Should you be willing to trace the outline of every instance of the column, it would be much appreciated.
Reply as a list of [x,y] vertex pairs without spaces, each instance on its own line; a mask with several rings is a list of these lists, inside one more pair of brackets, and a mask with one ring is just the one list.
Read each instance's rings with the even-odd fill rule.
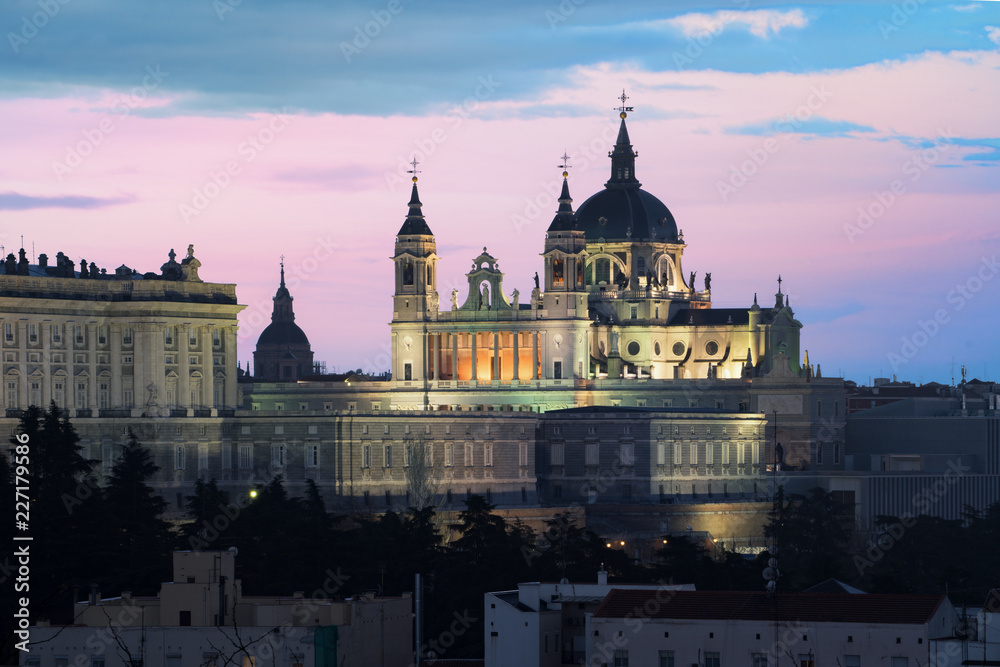
[[238,393],[237,378],[238,374],[237,369],[237,327],[233,325],[225,327],[224,334],[224,351],[226,380],[225,389],[225,402],[227,407],[237,407]]
[[[183,408],[190,408],[190,375],[191,371],[189,362],[190,358],[189,344],[190,340],[190,324],[185,324],[177,327],[178,343],[178,380],[175,399],[176,406]],[[145,388],[136,387],[137,393]]]
[[441,334],[433,333],[431,336],[431,371],[430,380],[441,380],[441,360],[440,356],[441,352],[440,338]]
[[520,332],[516,331],[512,332],[513,340],[513,373],[512,377],[515,381],[519,379],[519,340]]
[[[17,322],[18,350],[18,366],[19,374],[18,381],[20,390],[18,395],[19,399],[19,403],[17,407],[23,410],[29,406],[30,399],[27,356],[27,321],[23,319]],[[44,410],[47,406],[39,406]]]
[[538,333],[537,332],[531,332],[532,363],[531,375],[531,379],[535,380],[539,379],[538,372]]
[[477,339],[478,335],[477,332],[470,332],[471,342],[471,377],[470,379],[474,381],[478,379],[477,368]]
[[98,349],[97,330],[97,324],[91,323],[87,325],[87,338],[89,369],[88,398],[88,406],[92,411],[92,415],[96,416],[99,414],[98,393],[97,353]]
[[459,378],[457,367],[458,361],[458,354],[457,347],[458,341],[456,332],[451,332],[450,335],[452,346],[452,357],[451,361],[452,365],[451,371],[452,375],[452,380],[457,381]]
[[38,329],[39,341],[41,345],[41,357],[43,366],[42,395],[42,405],[43,409],[48,409],[53,397],[53,380],[51,362],[51,322],[39,322]]
[[499,351],[499,346],[500,332],[494,331],[493,362],[493,380],[501,380],[501,369]]
[[[124,406],[122,386],[122,324],[117,323],[109,325],[111,370],[112,376],[110,389],[111,393],[110,407],[117,408]],[[133,349],[135,353],[133,357],[133,374],[140,362],[139,354],[141,351],[136,344],[136,340],[141,333],[136,329],[133,333]]]
[[201,346],[203,351],[201,359],[204,378],[202,386],[202,405],[210,408],[214,408],[214,349],[212,337],[212,326],[206,325],[201,327]]

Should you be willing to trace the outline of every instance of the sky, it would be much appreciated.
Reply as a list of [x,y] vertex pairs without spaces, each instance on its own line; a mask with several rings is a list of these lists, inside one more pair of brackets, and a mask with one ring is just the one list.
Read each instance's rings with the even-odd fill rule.
[[242,305],[239,357],[244,367],[269,316],[283,255],[297,319],[329,371],[388,369],[394,236],[408,211],[410,160],[417,159],[423,212],[437,239],[441,301],[457,286],[465,294],[465,272],[485,245],[505,272],[504,291],[530,292],[548,224],[555,214],[563,153],[570,155],[570,189],[576,206],[603,187],[617,130],[617,97],[625,90],[638,179],[668,206],[685,234],[685,271],[711,272],[716,307],[772,303],[779,275],[802,329],[802,346],[826,376],[950,382],[966,365],[970,379],[1000,377],[1000,263],[1000,2],[905,0],[896,3],[612,2],[592,0],[486,3],[404,0],[329,3],[313,0],[4,0],[0,9],[0,242],[8,252],[59,253],[112,270],[123,264],[142,272],[158,270],[172,247],[181,255],[193,243],[204,281],[234,283]]

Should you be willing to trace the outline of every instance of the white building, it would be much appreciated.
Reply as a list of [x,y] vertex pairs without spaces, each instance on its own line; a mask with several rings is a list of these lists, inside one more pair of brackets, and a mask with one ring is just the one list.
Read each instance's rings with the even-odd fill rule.
[[939,644],[954,636],[959,620],[954,608],[945,596],[905,595],[790,593],[769,596],[762,592],[692,591],[649,591],[613,589],[589,620],[586,665],[616,667],[735,666],[758,667],[922,667],[932,663]]
[[73,626],[32,626],[29,652],[22,654],[21,665],[37,667],[114,667],[136,665],[147,667],[220,667],[224,665],[296,667],[322,667],[349,664],[406,667],[413,661],[412,606],[409,595],[399,598],[365,597],[331,601],[337,583],[332,579],[308,598],[301,592],[279,597],[253,597],[243,595],[240,581],[234,578],[236,551],[175,551],[173,581],[164,583],[157,597],[136,597],[125,591],[118,597],[102,599],[95,590],[88,601],[75,603]]
[[512,664],[521,667],[556,667],[566,664],[578,664],[585,654],[586,646],[585,628],[588,618],[612,589],[634,590],[649,594],[659,590],[694,590],[694,584],[676,585],[608,584],[606,572],[600,571],[596,583],[521,583],[516,591],[486,593],[484,597],[485,616],[484,633],[486,667],[505,667]]

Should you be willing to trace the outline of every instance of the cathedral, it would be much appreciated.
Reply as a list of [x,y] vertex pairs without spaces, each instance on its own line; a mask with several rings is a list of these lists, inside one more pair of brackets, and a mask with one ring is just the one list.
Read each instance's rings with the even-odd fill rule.
[[[331,506],[348,511],[432,505],[460,510],[462,498],[478,493],[499,506],[549,515],[560,507],[658,505],[693,508],[678,521],[697,524],[694,515],[717,516],[733,503],[761,503],[775,472],[802,476],[803,484],[817,486],[819,475],[844,470],[844,382],[823,376],[800,350],[800,324],[779,286],[772,302],[762,303],[751,293],[741,307],[713,308],[711,276],[684,272],[685,237],[667,206],[641,186],[624,106],[605,187],[575,208],[565,168],[557,210],[538,248],[542,259],[530,295],[506,290],[497,258],[484,249],[471,262],[465,293],[438,294],[438,244],[418,191],[416,170],[403,224],[384,223],[387,243],[394,230],[391,339],[391,373],[384,378],[316,374],[308,335],[295,322],[292,297],[281,270],[270,323],[256,341],[253,375],[237,368],[235,285],[202,282],[192,247],[180,263],[172,253],[159,272],[142,273],[123,265],[112,273],[59,255],[55,267],[10,255],[0,269],[0,343],[3,353],[5,424],[12,429],[26,407],[54,402],[74,420],[87,456],[109,471],[129,431],[152,450],[160,471],[154,484],[178,516],[196,480],[214,479],[235,498],[280,475],[292,494],[303,494],[307,480],[315,483]],[[733,536],[752,535],[758,526],[725,527]],[[832,476],[823,483],[833,490],[855,483]]]

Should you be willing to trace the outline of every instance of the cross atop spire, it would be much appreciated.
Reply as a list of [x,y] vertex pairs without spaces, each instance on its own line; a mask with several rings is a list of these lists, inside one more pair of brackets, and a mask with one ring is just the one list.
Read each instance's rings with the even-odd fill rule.
[[412,180],[415,184],[418,181],[417,174],[421,172],[416,168],[419,163],[414,156],[413,160],[409,163],[413,168],[407,171],[407,173],[413,174]]
[[620,118],[625,119],[627,115],[626,112],[631,112],[634,108],[630,106],[626,106],[625,103],[629,98],[626,94],[623,87],[622,93],[617,99],[621,100],[621,105],[616,108],[620,111]]
[[285,256],[282,254],[280,257],[280,273],[281,277],[280,282],[280,287],[285,288],[284,262],[283,261]]
[[563,170],[563,177],[566,178],[568,177],[568,169],[570,168],[569,161],[570,157],[564,149],[564,154],[565,155],[561,156],[562,162],[558,167]]
[[781,276],[780,273],[777,280],[778,284],[778,292],[780,295],[781,291],[781,284],[783,281]]

